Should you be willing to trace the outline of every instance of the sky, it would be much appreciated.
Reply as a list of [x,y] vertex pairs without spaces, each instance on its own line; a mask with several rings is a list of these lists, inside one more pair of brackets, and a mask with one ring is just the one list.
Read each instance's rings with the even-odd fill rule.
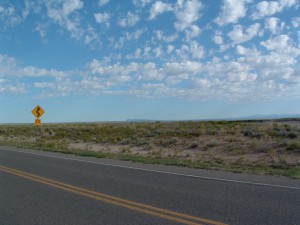
[[28,0],[20,1],[0,0],[0,123],[30,123],[35,120],[30,111],[39,104],[45,111],[41,122],[63,122],[120,121],[131,119],[174,120],[217,119],[249,116],[255,114],[300,114],[300,0],[274,0],[270,1],[250,0],[119,0]]

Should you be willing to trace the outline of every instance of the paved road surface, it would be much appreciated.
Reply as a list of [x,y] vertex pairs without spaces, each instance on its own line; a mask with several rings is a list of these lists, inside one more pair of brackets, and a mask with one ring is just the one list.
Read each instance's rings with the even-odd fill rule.
[[46,225],[50,224],[91,225],[97,224],[114,225],[122,224],[126,225],[141,224],[165,225],[174,224],[188,224],[192,225],[207,224],[219,225],[224,224],[250,225],[259,224],[282,225],[287,224],[300,225],[300,181],[284,178],[238,174],[158,165],[146,165],[130,162],[83,157],[38,151],[0,147],[0,225]]

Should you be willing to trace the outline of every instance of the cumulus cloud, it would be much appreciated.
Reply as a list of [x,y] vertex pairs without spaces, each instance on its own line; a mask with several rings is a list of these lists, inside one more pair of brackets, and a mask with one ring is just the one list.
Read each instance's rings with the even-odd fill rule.
[[[239,55],[235,60],[229,61],[214,57],[211,61],[201,62],[197,60],[183,60],[171,62],[166,62],[160,65],[153,62],[131,62],[127,64],[113,63],[108,60],[101,61],[94,59],[87,66],[86,70],[80,71],[65,71],[49,70],[29,66],[21,67],[14,58],[0,55],[0,92],[13,94],[25,92],[29,89],[33,89],[43,97],[54,97],[74,95],[126,94],[140,97],[169,96],[184,98],[231,99],[239,99],[285,97],[299,93],[300,81],[297,71],[296,57],[300,54],[282,54],[283,48],[295,48],[286,37],[278,36],[266,42],[265,46],[272,52],[265,54],[254,48],[250,49],[239,45],[236,48]],[[188,49],[193,50],[199,48],[199,43],[193,42]],[[36,76],[47,77],[47,81],[43,81]],[[28,83],[26,77],[32,77],[33,82]],[[169,45],[170,52],[174,52],[173,46]],[[181,84],[189,84],[188,88]],[[276,47],[275,42],[281,43]],[[16,75],[13,79],[11,74]]]
[[95,30],[92,26],[88,25],[86,31],[84,35],[84,43],[88,45],[94,49],[100,44],[101,44],[100,38],[99,37]]
[[109,3],[110,0],[99,0],[99,6],[101,7]]
[[140,19],[139,15],[135,14],[131,12],[128,12],[126,18],[123,18],[118,21],[119,26],[124,27],[131,27],[137,24],[140,20]]
[[221,45],[224,43],[224,38],[223,40],[222,32],[218,31],[216,31],[214,35],[213,40],[216,44]]
[[133,3],[135,6],[144,7],[148,4],[152,2],[154,0],[133,0]]
[[178,37],[178,35],[176,33],[172,35],[169,36],[165,35],[163,31],[159,30],[158,30],[154,33],[156,33],[156,36],[159,41],[163,41],[169,43],[175,41]]
[[2,21],[3,22],[5,27],[13,27],[20,23],[24,20],[27,15],[24,14],[23,16],[21,15],[20,14],[14,6],[8,2],[7,3],[3,2],[1,3],[0,4],[0,21]]
[[252,15],[252,16],[254,19],[258,19],[262,18],[266,16],[270,16],[276,13],[282,12],[282,11],[295,5],[296,4],[296,0],[280,0],[276,1],[262,1],[256,4],[256,6],[255,10]]
[[23,94],[27,92],[27,89],[25,85],[23,84],[17,84],[5,85],[1,85],[0,83],[0,93],[4,93],[19,94]]
[[172,53],[175,48],[173,45],[168,45],[167,48],[167,53],[170,54]]
[[94,14],[95,20],[97,23],[102,23],[106,25],[107,26],[111,25],[110,24],[109,22],[110,18],[110,15],[108,13],[104,12],[105,13],[96,13]]
[[224,0],[223,3],[220,14],[215,20],[216,23],[221,26],[231,23],[237,23],[239,19],[244,17],[246,16],[247,8],[247,3],[249,3],[253,1],[251,0]]
[[280,33],[280,32],[283,28],[285,24],[284,22],[280,23],[280,20],[278,18],[274,17],[270,17],[265,20],[265,28],[269,30],[274,34]]
[[300,48],[298,48],[295,46],[293,46],[292,41],[287,35],[279,35],[272,38],[270,38],[266,41],[262,41],[261,44],[262,45],[268,50],[271,51],[276,51],[283,55],[285,57],[287,57],[286,60],[292,60],[296,62],[295,56],[296,57],[300,55]]
[[126,32],[126,36],[127,40],[138,40],[145,31],[144,29],[139,29],[135,30],[136,31],[129,33],[131,32]]
[[229,32],[228,35],[232,41],[236,44],[238,44],[249,41],[257,35],[259,34],[260,24],[258,23],[257,23],[250,25],[245,31],[244,28],[242,25],[235,25],[232,31]]
[[175,15],[177,19],[177,23],[176,21],[174,25],[177,31],[182,31],[189,27],[200,18],[200,10],[203,7],[201,2],[197,0],[188,0],[184,1],[178,1],[174,8]]
[[185,31],[186,35],[186,39],[189,40],[190,40],[199,36],[201,32],[201,29],[196,25],[192,25],[188,27]]
[[46,1],[47,13],[47,15],[53,22],[58,24],[63,27],[71,33],[72,37],[77,38],[75,39],[80,39],[83,33],[82,29],[80,27],[80,21],[77,12],[83,8],[83,2],[80,0],[67,0],[63,2],[55,0],[53,1]]
[[156,58],[158,58],[162,56],[163,55],[163,51],[161,46],[159,46],[155,48],[154,47],[153,51],[155,55]]
[[157,1],[153,4],[152,5],[150,11],[149,19],[151,20],[155,19],[158,15],[168,11],[171,11],[172,9],[172,8],[171,4],[162,2],[163,1]]
[[295,17],[292,19],[292,23],[293,27],[297,28],[300,27],[300,17]]
[[191,55],[193,59],[199,59],[203,58],[205,54],[205,50],[203,46],[202,46],[196,41],[191,41],[190,46],[189,45]]
[[[221,26],[232,23],[227,27],[218,27],[216,32],[214,24],[208,24],[202,29],[200,21],[204,7],[199,0],[158,1],[152,0],[133,0],[134,6],[147,8],[119,14],[117,18],[112,18],[112,13],[103,11],[92,14],[92,22],[86,20],[83,8],[86,3],[79,0],[52,0],[38,3],[44,7],[42,20],[34,24],[38,33],[44,38],[52,26],[59,26],[60,30],[68,31],[74,39],[86,44],[101,43],[99,36],[99,26],[95,22],[109,26],[110,22],[115,21],[122,27],[130,29],[121,29],[118,36],[108,37],[103,43],[107,42],[110,53],[103,61],[95,59],[89,62],[86,67],[76,71],[47,69],[32,65],[21,65],[15,58],[0,54],[0,93],[25,93],[29,90],[43,97],[53,97],[73,95],[90,95],[113,94],[131,95],[141,97],[162,97],[171,96],[179,98],[197,98],[214,99],[263,98],[268,99],[276,97],[300,96],[299,59],[300,52],[298,39],[300,33],[296,28],[300,27],[299,17],[292,18],[285,24],[281,18],[272,15],[295,5],[294,1],[290,0],[267,1],[267,10],[259,9],[256,1],[252,17],[264,19],[253,24],[249,21],[242,24],[238,23],[240,19],[246,17],[249,0],[224,0],[220,13],[215,21]],[[168,11],[172,15],[172,20],[157,22],[168,24],[171,29],[163,29],[160,25],[144,28],[136,26],[140,20],[141,13],[145,13],[149,8],[149,13],[146,17],[145,23],[154,24],[154,20],[160,19],[159,15]],[[0,17],[15,12],[0,4]],[[205,32],[209,38],[199,38],[200,32]],[[99,5],[107,3],[107,1],[97,1]],[[24,10],[24,17],[31,13]],[[213,41],[216,45],[210,45]],[[227,49],[226,53],[220,54]]]
[[[240,57],[233,61],[226,61],[216,58],[210,61],[201,63],[201,62],[187,60],[180,62],[167,62],[160,66],[153,63],[130,63],[126,67],[116,64],[108,65],[97,60],[95,65],[90,65],[90,69],[96,73],[105,74],[117,74],[120,70],[126,75],[130,74],[133,80],[140,80],[140,85],[135,86],[128,90],[119,90],[119,93],[142,96],[171,96],[191,98],[195,97],[236,99],[237,98],[265,98],[290,96],[292,89],[295,94],[295,87],[300,85],[300,82],[295,82],[297,76],[295,72],[295,59],[296,55],[290,55],[287,57],[278,52],[272,52],[269,54],[265,54],[255,49],[249,49],[239,45],[236,47]],[[183,82],[190,82],[190,88],[180,88],[179,84]],[[175,50],[170,45],[170,53]],[[158,83],[149,83],[149,81],[154,82],[160,81]],[[291,44],[282,45],[286,47]],[[271,47],[272,50],[278,47]],[[283,39],[282,43],[287,43]],[[273,42],[277,41],[276,38]]]
[[[264,54],[260,52],[255,49],[253,50],[244,48],[246,49],[243,49],[247,52],[246,56],[239,58],[239,62],[249,65],[249,68],[253,68],[252,70],[256,72],[258,81],[258,85],[263,85],[269,88],[274,89],[285,86],[287,89],[290,86],[299,85],[299,83],[292,84],[294,78],[298,76],[295,72],[295,55],[287,54],[283,54],[279,51],[272,51],[268,54]],[[282,46],[269,46],[269,48],[273,50],[282,48]],[[289,95],[289,93],[280,93],[283,94]],[[285,46],[287,44],[280,44]],[[283,43],[287,43],[284,40]]]
[[282,50],[286,48],[289,44],[288,43],[290,39],[289,38],[287,35],[279,35],[274,38],[270,38],[269,40],[261,42],[261,44],[267,48],[269,50]]

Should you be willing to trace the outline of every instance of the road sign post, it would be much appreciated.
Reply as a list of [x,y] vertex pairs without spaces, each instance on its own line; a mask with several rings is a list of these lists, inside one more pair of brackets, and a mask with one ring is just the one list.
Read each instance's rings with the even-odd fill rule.
[[39,128],[41,124],[41,120],[40,118],[45,112],[41,106],[37,105],[32,111],[32,114],[36,117],[35,121],[36,131],[36,145],[38,148],[38,144]]

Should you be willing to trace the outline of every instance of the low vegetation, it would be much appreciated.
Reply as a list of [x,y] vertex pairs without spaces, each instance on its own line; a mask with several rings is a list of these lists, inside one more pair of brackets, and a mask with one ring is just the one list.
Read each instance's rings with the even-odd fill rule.
[[239,172],[280,175],[296,178],[300,178],[300,120],[289,120],[259,121],[226,121],[154,122],[100,123],[64,124],[46,124],[39,127],[38,147],[36,143],[36,128],[32,125],[0,125],[0,145],[25,147],[51,151],[55,151],[86,156],[105,157],[149,163],[159,163],[209,169],[218,169]]

